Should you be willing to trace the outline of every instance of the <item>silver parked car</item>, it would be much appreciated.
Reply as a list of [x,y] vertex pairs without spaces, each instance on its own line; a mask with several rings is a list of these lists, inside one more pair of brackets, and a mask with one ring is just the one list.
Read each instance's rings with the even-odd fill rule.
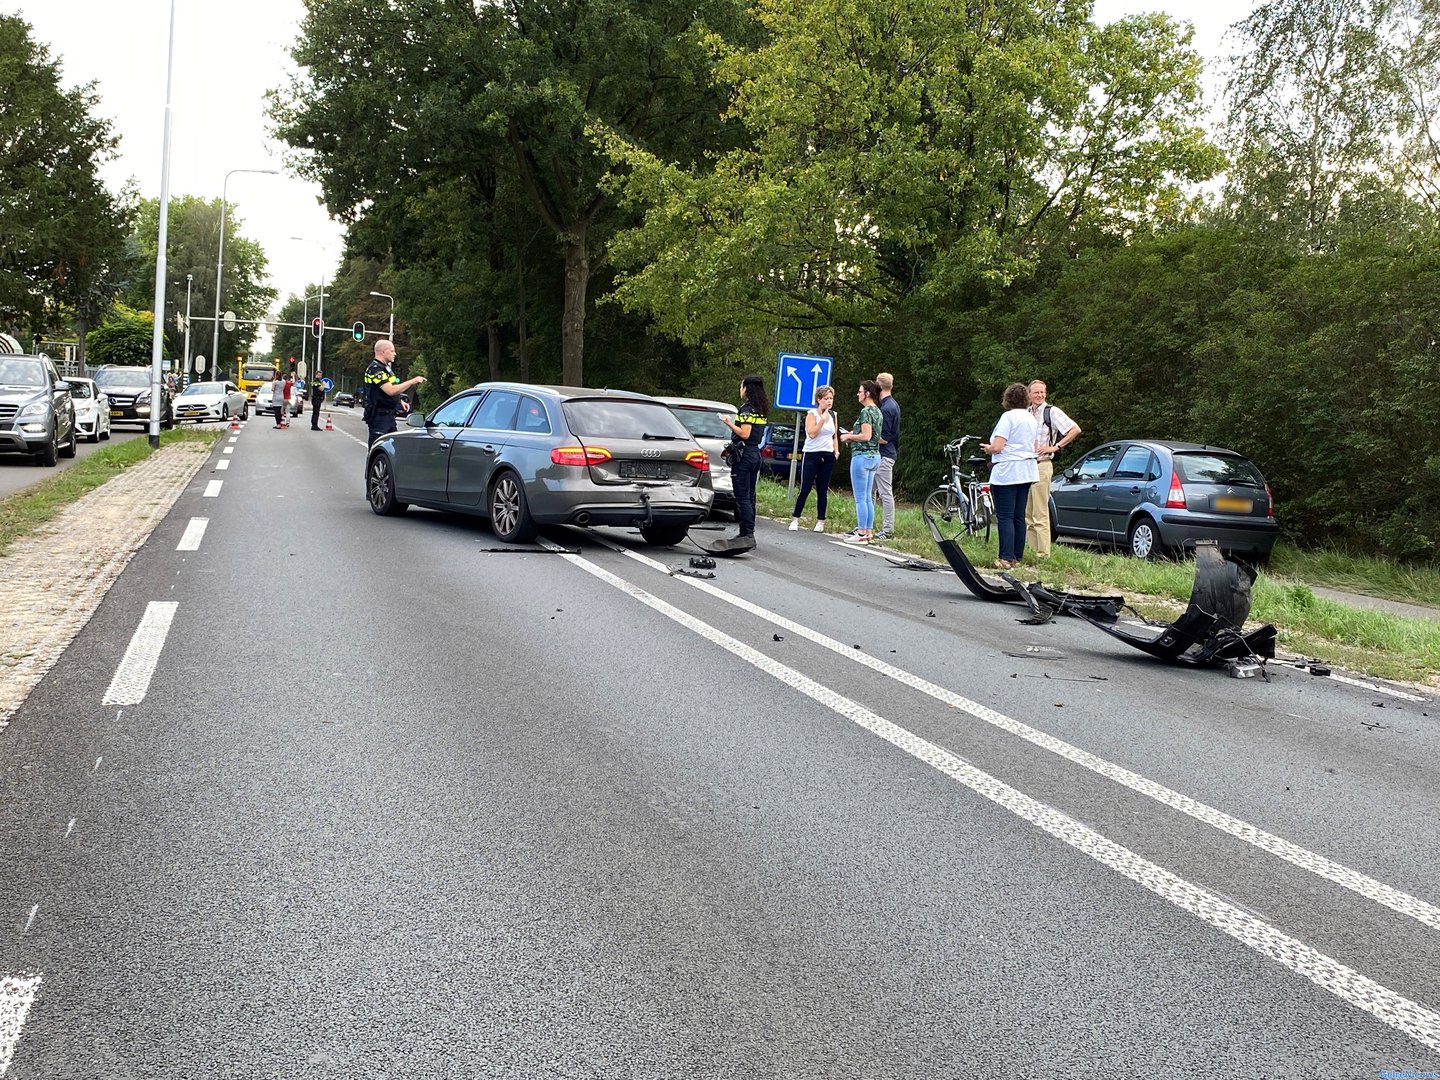
[[59,456],[75,457],[77,446],[74,408],[68,383],[60,378],[53,361],[46,356],[0,355],[0,453],[29,454],[38,465],[54,467]]
[[249,417],[249,397],[233,382],[191,382],[174,401],[174,413],[177,421],[189,420],[199,423],[209,420],[228,422],[232,416],[243,420]]
[[709,457],[669,409],[656,399],[628,392],[512,383],[485,383],[455,395],[427,415],[412,412],[401,429],[378,437],[369,449],[366,466],[366,496],[374,513],[391,516],[414,505],[487,517],[497,538],[507,542],[529,542],[543,525],[613,526],[637,528],[647,543],[666,546],[682,541],[691,526],[705,519],[713,503]]
[[734,515],[736,508],[729,466],[722,459],[722,452],[731,439],[731,431],[719,420],[719,414],[734,415],[737,406],[712,400],[680,397],[659,397],[676,415],[709,456],[711,481],[715,494],[714,509]]

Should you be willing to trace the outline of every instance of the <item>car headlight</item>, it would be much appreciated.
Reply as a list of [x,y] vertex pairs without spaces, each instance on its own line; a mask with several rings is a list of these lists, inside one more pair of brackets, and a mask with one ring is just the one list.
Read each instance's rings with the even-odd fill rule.
[[42,399],[30,403],[19,410],[18,417],[42,416],[48,416],[52,409],[51,403]]
[[147,403],[150,399],[150,390],[146,389],[137,394],[136,399],[135,398],[137,404],[142,403]]

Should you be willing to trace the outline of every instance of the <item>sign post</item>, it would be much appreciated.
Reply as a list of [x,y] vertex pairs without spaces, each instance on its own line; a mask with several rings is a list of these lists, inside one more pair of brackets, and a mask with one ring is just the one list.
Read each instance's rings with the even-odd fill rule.
[[790,466],[788,494],[794,496],[795,478],[803,425],[803,414],[814,406],[815,391],[821,386],[830,384],[834,358],[799,354],[782,354],[778,357],[773,404],[775,409],[787,409],[802,413],[797,419]]

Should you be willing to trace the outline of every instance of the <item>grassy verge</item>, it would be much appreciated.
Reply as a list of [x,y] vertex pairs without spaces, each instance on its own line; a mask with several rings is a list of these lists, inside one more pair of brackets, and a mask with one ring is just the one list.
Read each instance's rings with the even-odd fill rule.
[[[106,446],[61,471],[51,473],[39,482],[0,500],[0,556],[4,555],[15,541],[32,533],[40,526],[52,519],[78,499],[151,454],[148,438],[139,438]],[[191,427],[161,433],[161,447],[179,442],[200,442],[211,444],[222,436],[224,428],[214,430]]]
[[[1253,594],[1251,619],[1276,625],[1281,652],[1318,657],[1348,669],[1386,678],[1433,684],[1440,675],[1440,621],[1357,608],[1315,596],[1309,584],[1326,585],[1363,593],[1440,606],[1440,571],[1414,570],[1335,552],[1310,553],[1279,547],[1271,567],[1259,576]],[[1179,610],[1189,597],[1193,581],[1193,564],[1188,561],[1145,562],[1103,550],[1056,544],[1042,571],[1045,582],[1072,589],[1121,592],[1149,617]],[[916,506],[897,506],[895,536],[886,547],[934,560],[940,557]],[[793,503],[782,484],[762,479],[757,494],[760,514],[788,522]],[[826,522],[830,532],[843,532],[855,525],[854,505],[849,496],[830,494]],[[998,552],[994,534],[988,545],[967,539],[963,546],[976,566],[989,566]],[[814,524],[814,500],[811,496],[801,526]],[[1028,565],[1017,571],[1021,577],[1039,578],[1038,566]]]

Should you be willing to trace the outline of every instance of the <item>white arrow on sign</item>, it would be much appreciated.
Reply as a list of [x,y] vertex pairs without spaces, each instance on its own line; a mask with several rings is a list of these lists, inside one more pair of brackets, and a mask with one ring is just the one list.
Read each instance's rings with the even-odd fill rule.
[[803,384],[797,372],[797,368],[793,365],[787,365],[786,370],[788,376],[794,379],[797,385],[796,401],[803,403],[804,399],[802,395],[803,389]]

